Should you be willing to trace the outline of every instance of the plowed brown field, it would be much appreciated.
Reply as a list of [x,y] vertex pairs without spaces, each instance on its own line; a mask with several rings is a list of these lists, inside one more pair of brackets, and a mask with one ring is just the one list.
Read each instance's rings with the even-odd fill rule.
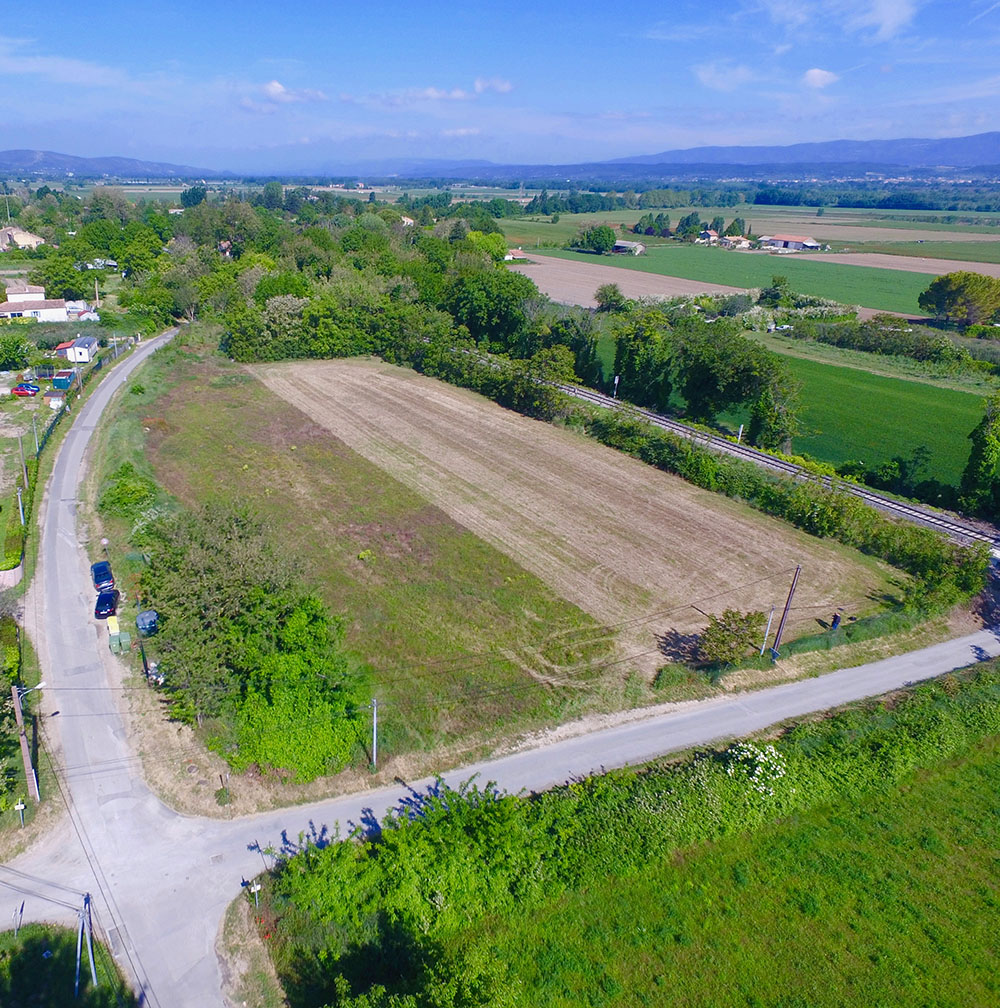
[[788,632],[812,630],[839,605],[850,615],[874,609],[870,596],[885,591],[888,570],[838,545],[815,539],[726,498],[703,491],[574,433],[522,417],[466,391],[380,362],[350,360],[279,364],[254,369],[267,386],[363,456],[550,585],[558,593],[605,624],[621,627],[621,643],[635,663],[649,672],[674,651],[682,652],[691,635],[706,624],[706,615],[729,607],[766,610],[783,603],[794,566],[804,567]]

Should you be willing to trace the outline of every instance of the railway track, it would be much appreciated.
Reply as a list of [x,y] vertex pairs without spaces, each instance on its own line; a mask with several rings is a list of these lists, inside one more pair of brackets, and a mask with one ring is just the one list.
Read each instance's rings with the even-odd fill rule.
[[[761,451],[697,429],[670,418],[630,405],[626,407],[618,400],[593,390],[571,385],[558,385],[559,389],[570,396],[604,408],[617,409],[627,408],[650,423],[677,435],[699,443],[713,451],[744,459],[758,466],[801,480],[820,481],[829,487],[834,484],[830,477],[819,477],[797,465]],[[1000,557],[1000,530],[984,531],[981,527],[908,503],[900,501],[847,481],[837,481],[837,489],[855,496],[881,511],[895,517],[939,531],[960,544],[986,543],[995,557]]]

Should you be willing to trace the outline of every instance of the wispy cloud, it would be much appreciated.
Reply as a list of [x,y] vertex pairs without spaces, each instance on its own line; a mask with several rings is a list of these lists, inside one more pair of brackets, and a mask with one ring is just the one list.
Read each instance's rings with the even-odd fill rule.
[[480,77],[475,80],[474,89],[476,94],[481,94],[489,92],[493,92],[502,94],[509,93],[513,88],[513,84],[508,80],[503,78],[495,77],[486,78]]
[[481,129],[474,127],[461,127],[457,128],[447,129],[441,131],[441,136],[450,138],[459,137],[477,136],[481,133]]
[[41,54],[36,40],[0,36],[0,75],[28,75],[39,76],[52,83],[80,86],[109,87],[121,87],[131,83],[128,75],[117,68],[75,58]]
[[1000,0],[997,2],[991,3],[988,7],[981,11],[970,19],[968,23],[970,25],[1000,8]]
[[359,95],[341,93],[339,97],[344,103],[393,108],[430,103],[468,102],[488,93],[505,94],[513,90],[513,84],[507,79],[496,77],[480,77],[475,80],[472,88],[455,87],[443,88],[432,86],[403,89]]
[[916,0],[864,0],[860,3],[852,2],[848,4],[847,27],[859,30],[874,28],[874,40],[880,41],[889,39],[894,37],[913,20],[917,10]]
[[838,75],[830,71],[818,68],[811,68],[804,73],[801,79],[803,84],[811,88],[818,89],[826,88],[840,79]]
[[741,64],[735,64],[724,61],[713,61],[707,63],[699,64],[692,67],[692,71],[702,85],[713,90],[724,92],[734,91],[752,81],[757,79],[757,73],[749,67]]

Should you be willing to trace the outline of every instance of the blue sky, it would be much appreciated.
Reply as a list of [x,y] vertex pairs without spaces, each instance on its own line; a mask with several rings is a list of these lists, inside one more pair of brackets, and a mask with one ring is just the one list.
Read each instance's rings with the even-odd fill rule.
[[35,148],[89,156],[112,154],[247,171],[306,171],[377,158],[472,158],[503,162],[548,163],[605,159],[702,145],[777,144],[838,139],[957,136],[1000,129],[1000,0],[759,0],[644,2],[425,3],[247,2],[174,0],[169,4],[48,1],[13,6],[0,21],[0,149]]

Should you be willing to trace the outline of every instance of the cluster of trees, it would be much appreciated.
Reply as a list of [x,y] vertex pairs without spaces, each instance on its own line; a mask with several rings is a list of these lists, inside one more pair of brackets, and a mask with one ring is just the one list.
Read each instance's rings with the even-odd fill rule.
[[569,243],[569,247],[584,251],[594,252],[598,254],[605,254],[611,252],[615,243],[615,235],[613,229],[607,225],[598,225],[582,229],[573,240]]
[[736,217],[727,226],[723,217],[718,215],[708,222],[702,220],[698,212],[693,212],[680,219],[676,232],[670,230],[670,218],[665,214],[645,214],[632,228],[633,233],[664,237],[669,237],[673,234],[679,238],[691,241],[698,237],[701,231],[709,229],[720,235],[737,236],[746,234],[746,224],[744,218]]
[[678,395],[684,402],[688,416],[697,421],[711,424],[720,413],[741,407],[750,409],[751,420],[747,435],[754,444],[764,448],[786,447],[797,428],[797,388],[781,361],[761,344],[738,331],[740,327],[721,317],[711,324],[695,313],[667,315],[662,308],[645,308],[616,319],[614,327],[615,348],[615,372],[620,378],[619,393],[634,403],[667,412]]
[[[523,1003],[523,992],[512,985],[509,968],[494,950],[490,919],[505,927],[559,898],[612,876],[639,877],[647,865],[669,859],[676,850],[755,830],[831,801],[854,801],[963,752],[1000,729],[1000,675],[991,668],[972,677],[921,686],[887,706],[858,707],[786,731],[769,746],[746,741],[639,772],[625,770],[578,780],[541,794],[513,796],[470,783],[454,790],[441,782],[408,797],[367,832],[358,829],[346,843],[306,844],[263,878],[260,921],[286,995],[294,1005],[346,1008],[502,1008]],[[593,1003],[605,1003],[598,973],[593,979]]]
[[[908,183],[905,188],[884,182],[816,182],[805,185],[762,185],[751,195],[749,202],[760,205],[840,207],[883,209],[991,212],[1000,211],[1000,201],[997,197],[995,187],[987,183],[967,183],[960,186],[946,185],[930,182],[923,184]],[[995,223],[989,220],[980,223]]]
[[99,501],[103,513],[129,519],[139,531],[133,533],[152,558],[141,580],[144,601],[159,612],[160,628],[154,644],[172,717],[197,727],[205,740],[239,772],[253,765],[262,771],[279,770],[305,781],[343,768],[358,745],[358,711],[369,699],[343,648],[341,623],[331,618],[320,598],[300,587],[298,569],[271,545],[262,522],[242,503],[217,504],[159,519],[153,509],[157,495],[155,485],[127,464],[113,474]]
[[919,296],[918,303],[921,309],[940,318],[964,327],[987,322],[1000,321],[1000,279],[968,271],[958,271],[939,276]]

